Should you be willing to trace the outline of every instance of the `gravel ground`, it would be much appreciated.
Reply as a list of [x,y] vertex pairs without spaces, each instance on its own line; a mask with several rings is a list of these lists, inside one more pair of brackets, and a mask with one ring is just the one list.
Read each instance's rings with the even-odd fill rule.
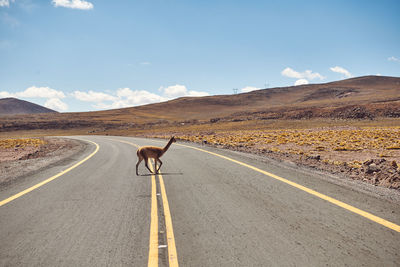
[[[66,159],[84,150],[86,144],[82,142],[75,140],[63,138],[45,137],[46,144],[34,149],[30,148],[16,150],[13,154],[13,158],[9,158],[0,161],[0,189],[17,180],[18,179],[22,179],[39,170],[45,168],[50,165]],[[3,150],[0,149],[0,158],[4,159],[10,155],[9,151]]]

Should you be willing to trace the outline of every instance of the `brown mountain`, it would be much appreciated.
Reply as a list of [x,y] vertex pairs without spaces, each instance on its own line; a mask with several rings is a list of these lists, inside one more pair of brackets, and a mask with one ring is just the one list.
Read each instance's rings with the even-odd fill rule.
[[142,113],[160,118],[201,119],[207,119],[217,117],[233,116],[241,113],[262,112],[270,112],[277,111],[285,113],[291,110],[312,109],[358,105],[374,104],[379,103],[392,103],[399,104],[400,98],[400,78],[395,77],[373,76],[364,76],[345,80],[321,84],[313,84],[298,86],[284,87],[265,89],[234,95],[209,96],[200,98],[196,97],[185,97],[166,102],[137,107],[126,110],[102,111],[105,116],[122,112]]
[[221,121],[288,119],[327,118],[342,119],[371,119],[381,117],[400,117],[400,78],[396,77],[374,76],[365,76],[327,83],[264,89],[233,95],[222,95],[202,97],[184,97],[165,102],[135,107],[92,112],[66,113],[56,113],[22,116],[14,116],[0,120],[0,131],[4,131],[20,129],[39,129],[101,128],[105,129],[116,128],[150,128],[160,125],[177,125],[182,124]]
[[14,98],[4,98],[0,99],[0,116],[5,115],[26,114],[48,113],[56,113],[57,111],[52,110],[48,108],[26,101]]
[[377,116],[389,116],[384,112],[395,109],[400,113],[398,109],[400,104],[400,78],[380,76],[366,76],[321,84],[315,84],[265,89],[234,95],[224,95],[200,97],[185,97],[165,102],[129,108],[83,113],[79,113],[80,118],[90,118],[118,122],[129,121],[139,123],[153,123],[159,121],[209,120],[215,118],[230,118],[258,114],[263,114],[274,117],[291,118],[303,112],[313,112],[312,117],[319,116],[339,116],[340,109],[360,108],[369,110]]

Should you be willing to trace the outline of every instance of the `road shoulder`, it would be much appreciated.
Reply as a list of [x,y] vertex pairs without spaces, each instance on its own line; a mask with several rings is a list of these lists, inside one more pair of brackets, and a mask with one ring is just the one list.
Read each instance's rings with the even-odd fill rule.
[[66,165],[72,162],[78,156],[85,153],[89,144],[80,140],[60,137],[52,137],[47,139],[51,145],[39,152],[39,156],[32,158],[27,157],[10,161],[0,162],[0,191],[6,190],[7,188],[16,184],[25,182],[30,177],[43,170],[52,166],[62,165]]

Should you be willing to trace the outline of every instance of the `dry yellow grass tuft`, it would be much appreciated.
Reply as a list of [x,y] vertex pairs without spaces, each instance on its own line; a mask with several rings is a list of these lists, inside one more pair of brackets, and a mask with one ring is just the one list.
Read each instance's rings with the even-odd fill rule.
[[17,139],[0,139],[0,148],[7,149],[12,149],[30,147],[38,147],[47,143],[43,139],[37,138],[19,138]]
[[167,134],[153,134],[148,136],[162,138],[167,138],[171,135],[175,135],[177,139],[205,144],[254,153],[266,153],[274,158],[289,160],[329,171],[335,173],[346,173],[348,177],[376,185],[393,188],[400,189],[400,168],[396,162],[400,162],[400,126],[374,127],[358,127],[340,126],[338,127],[323,127],[307,129],[288,129],[272,130],[268,129],[240,130],[219,130],[196,132],[171,132]]
[[[193,133],[176,134],[176,137],[182,140],[200,143],[204,143],[223,146],[229,148],[239,148],[255,150],[262,152],[272,152],[285,153],[302,157],[314,157],[318,156],[322,161],[328,164],[339,165],[347,164],[356,168],[360,168],[363,161],[372,158],[384,158],[387,160],[400,160],[400,127],[374,127],[362,128],[338,127],[336,128],[296,129],[268,130],[244,130],[218,131],[198,133],[192,132]],[[166,138],[169,136],[163,135],[156,135],[152,137]]]

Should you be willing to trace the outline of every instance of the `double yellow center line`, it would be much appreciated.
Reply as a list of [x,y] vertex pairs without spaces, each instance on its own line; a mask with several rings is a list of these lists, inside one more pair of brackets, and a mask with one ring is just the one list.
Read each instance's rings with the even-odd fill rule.
[[[158,209],[157,194],[156,175],[152,174],[151,177],[152,190],[151,191],[151,212],[150,233],[149,248],[148,267],[158,267],[159,246],[158,233],[159,235],[158,226]],[[163,178],[161,173],[158,173],[159,182],[161,194],[163,210],[165,221],[166,235],[167,239],[168,261],[170,267],[178,267],[178,260],[177,255],[174,235],[173,231],[172,220]],[[115,139],[110,139],[112,140],[120,142],[129,144],[138,148],[138,145],[127,141]],[[154,171],[151,163],[149,168]]]
[[[149,243],[149,250],[148,267],[158,267],[159,242],[158,241],[158,211],[156,187],[156,178],[153,173],[151,176],[152,183],[151,210],[150,240]],[[173,266],[178,267],[177,255],[175,241],[172,224],[172,221],[167,197],[163,178],[160,172],[158,175],[160,185],[161,193],[165,222],[166,233],[167,239],[167,245],[169,266]],[[153,166],[150,163],[150,168],[153,172]]]

